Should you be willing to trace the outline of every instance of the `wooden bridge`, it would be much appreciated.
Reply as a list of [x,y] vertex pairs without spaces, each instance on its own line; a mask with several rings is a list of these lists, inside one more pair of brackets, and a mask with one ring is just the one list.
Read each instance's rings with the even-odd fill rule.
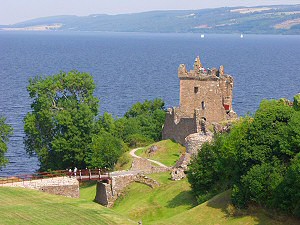
[[0,178],[0,185],[3,184],[19,182],[38,180],[53,178],[60,177],[64,177],[75,178],[79,181],[85,181],[94,180],[101,181],[109,183],[111,179],[111,177],[110,172],[106,169],[102,169],[96,168],[98,169],[81,169],[77,170],[76,175],[74,172],[70,172],[67,170],[59,170],[48,172],[39,172],[32,174],[26,174],[16,175],[12,177],[6,177]]

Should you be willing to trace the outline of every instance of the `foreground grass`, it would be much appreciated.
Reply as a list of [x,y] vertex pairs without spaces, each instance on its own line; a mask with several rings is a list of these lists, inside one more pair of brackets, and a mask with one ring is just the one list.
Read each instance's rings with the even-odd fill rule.
[[[168,166],[173,166],[179,158],[181,154],[185,152],[185,147],[177,143],[170,140],[164,140],[159,142],[158,142],[141,149],[136,152],[136,155],[138,155],[142,157],[151,159],[156,160]],[[154,153],[150,154],[148,153],[149,149],[152,145],[156,145],[159,149]]]
[[[0,219],[0,224],[82,224],[136,224],[136,223],[116,213],[115,212],[89,200],[83,199],[75,199],[59,196],[52,195],[38,191],[19,188],[0,187],[0,210],[1,214]],[[95,196],[95,189],[94,191],[94,198]]]
[[80,183],[80,199],[90,201],[88,202],[93,202],[95,198],[96,192],[96,187],[97,181],[88,181]]
[[293,225],[300,224],[300,221],[289,217],[280,217],[270,213],[260,208],[253,208],[243,211],[235,209],[231,204],[229,191],[220,194],[208,201],[200,205],[196,206],[195,201],[191,192],[190,186],[186,179],[179,181],[173,181],[169,180],[169,174],[160,174],[148,175],[161,183],[160,187],[154,189],[142,184],[134,183],[126,190],[125,194],[122,198],[118,199],[113,209],[117,212],[126,216],[135,221],[141,221],[145,224],[174,225],[183,225],[187,224],[192,225],[196,225],[200,224],[207,225],[212,224],[245,225],[243,224],[252,225],[256,224],[267,225]]
[[164,225],[183,224],[214,224],[243,225],[245,224],[250,225],[254,224],[269,225],[293,225],[300,224],[300,221],[290,217],[281,216],[277,216],[275,212],[271,214],[263,209],[257,207],[253,207],[247,210],[237,210],[231,205],[230,196],[230,191],[226,191],[214,197],[208,201],[190,210],[181,213],[171,218],[163,220],[158,221],[154,224]]
[[186,179],[178,182],[171,181],[169,178],[170,176],[168,173],[149,175],[149,176],[161,183],[160,187],[153,189],[143,184],[134,183],[126,190],[125,195],[117,200],[113,209],[117,212],[126,216],[136,221],[142,220],[143,224],[156,223],[160,220],[169,218],[177,214],[190,209],[195,205],[194,199],[190,190],[190,186]]

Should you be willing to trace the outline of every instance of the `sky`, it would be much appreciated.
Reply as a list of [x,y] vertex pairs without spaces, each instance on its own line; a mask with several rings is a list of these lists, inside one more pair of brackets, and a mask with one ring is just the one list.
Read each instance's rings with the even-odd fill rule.
[[117,14],[141,12],[157,10],[175,10],[212,8],[231,6],[248,6],[265,5],[288,4],[300,4],[300,0],[0,0],[0,24],[3,25],[13,24],[18,22],[41,17],[60,15],[73,15],[84,16],[92,14]]

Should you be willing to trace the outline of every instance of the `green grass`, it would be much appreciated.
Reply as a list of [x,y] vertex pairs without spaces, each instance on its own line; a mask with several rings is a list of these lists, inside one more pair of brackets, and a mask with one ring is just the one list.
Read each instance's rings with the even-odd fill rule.
[[[185,152],[185,147],[177,143],[170,140],[165,140],[158,142],[148,146],[144,148],[142,148],[137,151],[136,150],[136,155],[154,160],[156,160],[168,166],[173,166],[179,158],[181,154]],[[153,145],[154,145],[158,146],[158,150],[154,153],[150,154],[148,152],[149,148]]]
[[121,155],[121,156],[118,160],[115,166],[115,170],[129,170],[131,167],[133,159],[131,155],[130,156],[129,152],[126,152]]
[[80,199],[86,200],[91,202],[94,201],[96,193],[96,185],[97,181],[87,181],[80,184]]
[[135,221],[142,221],[144,225],[150,224],[171,225],[187,225],[207,224],[250,225],[258,224],[265,225],[293,225],[300,224],[300,221],[289,217],[285,217],[275,216],[260,208],[253,207],[247,210],[236,210],[231,204],[229,191],[219,194],[203,204],[197,206],[187,179],[179,181],[171,181],[168,173],[148,175],[161,183],[160,187],[153,189],[145,185],[136,183],[131,184],[127,189],[124,196],[118,199],[113,209],[117,212],[126,216]]
[[293,225],[300,224],[300,221],[290,217],[281,216],[277,216],[276,213],[270,213],[265,210],[258,207],[253,207],[246,210],[237,210],[231,205],[230,196],[230,191],[226,191],[214,197],[208,201],[190,210],[181,213],[173,217],[163,220],[158,220],[155,224],[163,225],[184,224],[208,224],[241,225],[247,224],[248,225],[260,224],[263,225]]
[[196,203],[194,199],[190,190],[190,186],[186,179],[178,182],[171,181],[169,178],[170,177],[169,173],[164,173],[162,174],[154,174],[149,176],[161,183],[160,187],[153,189],[143,184],[135,183],[131,184],[127,190],[126,189],[125,195],[117,200],[113,209],[117,212],[126,216],[136,221],[142,220],[144,224],[155,223],[159,220],[169,218],[177,214],[192,208]]
[[52,195],[38,191],[19,188],[0,187],[0,224],[68,224],[136,224],[136,223],[120,215],[115,212],[89,200],[83,198],[79,199],[74,199],[61,196]]

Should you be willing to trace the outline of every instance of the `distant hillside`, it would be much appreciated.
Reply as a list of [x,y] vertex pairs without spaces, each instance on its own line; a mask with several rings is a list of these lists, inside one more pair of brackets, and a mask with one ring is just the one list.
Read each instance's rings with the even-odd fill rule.
[[40,31],[45,30],[70,31],[97,31],[120,32],[134,32],[179,33],[236,33],[269,34],[300,34],[300,4],[295,5],[258,6],[254,7],[229,7],[212,9],[192,10],[166,11],[157,11],[129,14],[112,15],[98,14],[81,17],[75,16],[59,16],[35,19],[8,26],[0,26],[0,30],[36,30]]

